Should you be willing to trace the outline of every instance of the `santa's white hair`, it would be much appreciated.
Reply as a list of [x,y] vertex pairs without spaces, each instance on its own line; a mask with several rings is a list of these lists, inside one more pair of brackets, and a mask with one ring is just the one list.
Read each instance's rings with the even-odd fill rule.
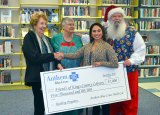
[[126,24],[124,20],[121,20],[118,24],[114,24],[116,23],[111,20],[108,20],[107,24],[108,23],[107,33],[107,37],[113,39],[119,39],[123,37],[124,37],[126,28]]

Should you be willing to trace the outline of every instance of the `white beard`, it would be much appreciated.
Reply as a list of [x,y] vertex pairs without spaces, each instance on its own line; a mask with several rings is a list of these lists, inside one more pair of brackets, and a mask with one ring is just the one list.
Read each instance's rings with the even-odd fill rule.
[[113,39],[118,39],[118,40],[123,37],[124,37],[126,28],[126,24],[125,21],[120,22],[119,24],[115,24],[111,21],[109,21],[109,24],[107,30],[107,37]]

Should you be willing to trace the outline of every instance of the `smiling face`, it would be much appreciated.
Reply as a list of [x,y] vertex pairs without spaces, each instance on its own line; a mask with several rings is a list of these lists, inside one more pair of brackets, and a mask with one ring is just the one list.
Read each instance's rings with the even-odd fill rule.
[[63,30],[66,32],[73,33],[74,31],[74,21],[69,21],[63,26]]
[[34,29],[39,36],[40,37],[42,37],[47,26],[47,22],[44,18],[40,17],[37,23],[34,27]]
[[92,33],[91,34],[95,41],[96,40],[102,39],[103,33],[101,28],[97,25],[95,25],[92,29]]
[[111,20],[114,24],[116,28],[117,27],[121,24],[120,23],[124,21],[123,15],[120,13],[116,13],[111,16]]

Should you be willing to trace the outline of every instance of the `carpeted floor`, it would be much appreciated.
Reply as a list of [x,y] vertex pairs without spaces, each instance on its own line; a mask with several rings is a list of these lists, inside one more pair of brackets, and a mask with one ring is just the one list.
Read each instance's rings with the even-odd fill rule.
[[[33,98],[31,90],[24,90],[20,91],[0,91],[0,115],[33,115]],[[160,115],[160,97],[156,96],[149,92],[141,88],[139,88],[139,94],[140,92],[139,99],[139,108],[138,115]],[[91,113],[91,112],[92,111],[88,112]]]
[[160,97],[160,82],[145,82],[147,83],[143,82],[145,83],[141,83],[137,84],[140,85],[138,86],[150,92],[159,97]]

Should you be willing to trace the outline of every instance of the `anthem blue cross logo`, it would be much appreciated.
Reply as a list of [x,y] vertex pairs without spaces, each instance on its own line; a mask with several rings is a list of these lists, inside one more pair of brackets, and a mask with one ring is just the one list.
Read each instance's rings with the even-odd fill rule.
[[79,77],[77,73],[76,75],[76,72],[72,72],[70,76],[69,74],[70,78],[71,79],[72,79],[73,83],[75,80],[76,82]]

